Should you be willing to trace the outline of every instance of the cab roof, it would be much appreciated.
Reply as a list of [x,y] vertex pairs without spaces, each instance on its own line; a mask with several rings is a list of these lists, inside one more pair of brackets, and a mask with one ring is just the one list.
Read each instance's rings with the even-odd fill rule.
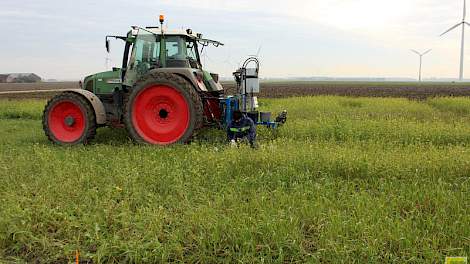
[[[173,30],[163,29],[163,34],[166,35],[170,35],[183,36],[202,42],[209,44],[209,43],[212,44],[217,47],[218,46],[223,46],[224,44],[218,41],[214,40],[206,39],[202,38],[202,34],[193,32],[191,29],[183,30],[182,29],[178,30]],[[136,36],[138,32],[139,29],[147,31],[156,35],[161,35],[162,31],[159,27],[151,27],[141,28],[133,25],[132,30],[132,35]]]

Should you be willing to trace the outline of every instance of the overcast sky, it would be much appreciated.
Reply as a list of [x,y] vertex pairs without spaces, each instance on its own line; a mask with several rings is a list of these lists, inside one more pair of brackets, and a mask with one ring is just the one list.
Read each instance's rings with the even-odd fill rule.
[[[109,34],[125,34],[131,25],[147,26],[158,24],[158,14],[165,14],[169,28],[191,28],[209,38],[217,39],[227,45],[217,48],[209,48],[204,59],[207,68],[228,77],[243,58],[260,50],[263,77],[319,76],[346,77],[417,77],[418,59],[409,49],[425,50],[434,49],[424,60],[423,77],[457,77],[459,66],[460,31],[456,30],[441,38],[439,34],[462,20],[463,0],[258,0],[185,0],[105,0],[101,1],[91,0],[70,1],[66,0],[3,0],[0,12],[0,25],[3,31],[0,46],[0,72],[35,72],[45,78],[68,79],[79,79],[88,74],[106,70],[106,53],[104,47],[104,35]],[[123,47],[120,41],[112,41],[111,65],[119,66]],[[470,46],[466,51],[466,77],[470,77]]]

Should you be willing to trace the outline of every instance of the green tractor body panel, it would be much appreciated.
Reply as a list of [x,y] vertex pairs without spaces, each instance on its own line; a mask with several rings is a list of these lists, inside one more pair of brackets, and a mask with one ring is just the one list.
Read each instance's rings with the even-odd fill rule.
[[223,88],[218,79],[218,75],[214,73],[210,73],[207,71],[203,71],[204,81],[204,83],[208,91],[213,92],[218,91],[222,91],[223,89]]
[[121,71],[120,69],[116,69],[112,71],[103,72],[96,74],[95,75],[95,94],[112,94],[115,89],[116,88],[120,89],[122,84],[121,77]]
[[122,86],[121,75],[122,74],[121,69],[116,68],[112,71],[107,71],[88,76],[84,80],[84,89],[85,89],[96,94],[112,94],[116,88],[121,89]]

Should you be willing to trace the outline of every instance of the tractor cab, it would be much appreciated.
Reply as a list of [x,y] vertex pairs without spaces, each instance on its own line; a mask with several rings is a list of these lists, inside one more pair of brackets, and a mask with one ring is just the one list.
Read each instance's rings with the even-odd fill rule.
[[197,33],[193,33],[191,29],[183,30],[164,30],[159,27],[151,27],[141,28],[134,25],[126,36],[106,36],[106,48],[109,53],[110,49],[110,39],[113,38],[123,40],[125,45],[121,68],[115,68],[111,71],[103,72],[88,76],[83,81],[84,89],[88,90],[96,94],[108,95],[113,93],[117,89],[121,90],[132,87],[139,79],[150,71],[156,69],[163,71],[174,72],[183,76],[190,81],[203,92],[222,92],[223,88],[218,79],[218,74],[208,72],[204,70],[201,62],[200,55],[204,48],[211,44],[217,47],[224,45],[217,41],[202,38],[202,34]]
[[149,70],[163,68],[182,68],[191,69],[195,72],[202,71],[202,66],[200,59],[197,39],[193,36],[184,31],[178,32],[174,31],[172,32],[162,33],[153,29],[148,29],[136,28],[137,31],[135,35],[129,37],[132,42],[132,51],[124,77],[124,85],[132,86],[138,78],[147,73]]

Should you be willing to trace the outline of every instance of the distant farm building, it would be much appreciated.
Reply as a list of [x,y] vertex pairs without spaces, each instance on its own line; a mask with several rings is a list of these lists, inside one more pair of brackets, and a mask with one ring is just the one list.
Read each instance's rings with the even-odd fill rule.
[[6,74],[0,74],[0,83],[5,83],[7,79],[8,75]]
[[32,83],[39,82],[43,79],[37,75],[33,73],[12,73],[8,74],[0,74],[0,83]]

